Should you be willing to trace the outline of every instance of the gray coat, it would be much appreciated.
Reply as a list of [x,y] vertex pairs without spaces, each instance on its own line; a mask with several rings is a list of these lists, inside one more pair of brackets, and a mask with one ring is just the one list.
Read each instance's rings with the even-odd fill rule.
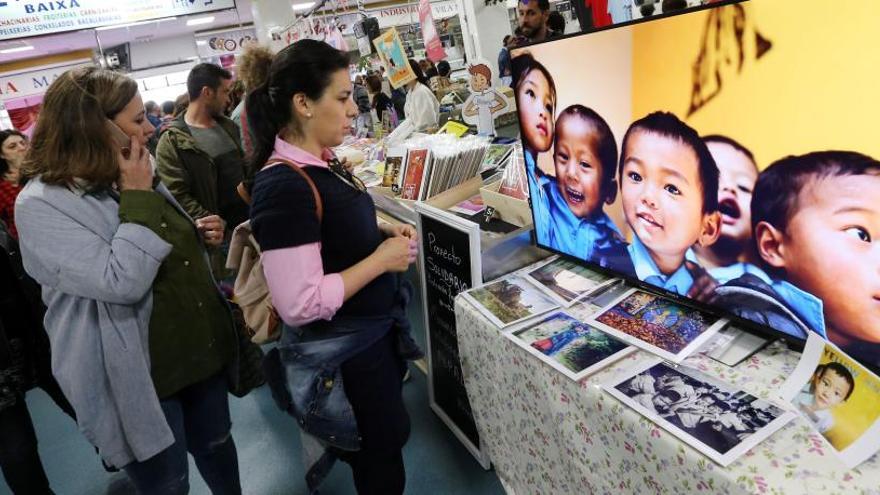
[[[143,461],[162,451],[174,442],[151,379],[148,341],[152,299],[152,283],[163,260],[173,247],[148,228],[136,224],[119,222],[117,201],[107,193],[86,194],[79,190],[47,185],[35,178],[26,185],[16,200],[16,223],[19,230],[21,251],[26,271],[42,285],[46,307],[45,326],[51,340],[53,373],[76,412],[79,428],[110,465],[121,467],[133,461]],[[161,184],[155,189],[186,215],[166,188]]]

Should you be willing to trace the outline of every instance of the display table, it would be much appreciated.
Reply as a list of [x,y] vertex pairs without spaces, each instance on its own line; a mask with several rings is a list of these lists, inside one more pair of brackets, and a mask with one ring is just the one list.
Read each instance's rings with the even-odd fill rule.
[[[681,493],[880,494],[880,455],[852,470],[846,470],[800,417],[724,469],[604,392],[597,386],[621,371],[650,356],[642,350],[577,384],[526,352],[504,336],[468,302],[458,296],[455,307],[462,369],[478,430],[501,481],[515,495],[607,493]],[[798,362],[799,354],[775,344],[732,369],[698,354],[683,363],[765,398],[780,387]]]

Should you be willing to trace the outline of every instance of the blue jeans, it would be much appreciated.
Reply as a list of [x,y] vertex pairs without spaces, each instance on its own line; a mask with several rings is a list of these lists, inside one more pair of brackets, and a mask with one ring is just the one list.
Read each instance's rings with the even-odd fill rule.
[[155,494],[170,495],[185,494],[189,492],[187,451],[192,455],[200,473],[214,495],[241,494],[238,463],[236,449],[230,430],[231,426],[225,373],[221,373],[184,389],[160,403],[175,439],[174,444],[151,458],[141,462],[133,462],[123,468],[141,494]]

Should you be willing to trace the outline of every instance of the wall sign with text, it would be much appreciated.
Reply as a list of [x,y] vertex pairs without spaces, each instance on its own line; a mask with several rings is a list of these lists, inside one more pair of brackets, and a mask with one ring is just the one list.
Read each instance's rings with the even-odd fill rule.
[[106,0],[50,0],[46,1],[24,0],[0,0],[0,40],[14,39],[128,23],[235,8],[235,0],[146,0],[128,1]]

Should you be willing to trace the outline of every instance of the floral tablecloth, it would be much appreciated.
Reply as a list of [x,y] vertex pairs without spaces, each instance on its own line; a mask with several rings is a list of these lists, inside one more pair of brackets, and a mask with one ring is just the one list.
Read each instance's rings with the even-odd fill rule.
[[[461,360],[466,385],[480,436],[502,481],[515,495],[540,494],[552,495],[598,493],[680,494],[684,493],[835,494],[880,494],[880,455],[850,471],[826,449],[820,439],[800,417],[724,469],[597,387],[622,371],[651,356],[647,352],[637,352],[577,384],[529,354],[506,337],[461,296],[456,300],[456,317]],[[699,354],[683,363],[740,387],[763,399],[779,388],[796,365],[799,355],[776,343],[732,369]]]

